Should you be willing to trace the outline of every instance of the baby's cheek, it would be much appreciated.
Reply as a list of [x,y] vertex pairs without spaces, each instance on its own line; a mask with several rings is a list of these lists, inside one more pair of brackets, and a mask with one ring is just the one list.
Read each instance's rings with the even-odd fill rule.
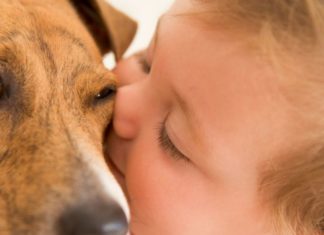
[[131,201],[131,203],[134,202],[134,207],[141,207],[141,211],[151,211],[156,213],[156,209],[161,210],[161,205],[164,204],[168,197],[170,185],[167,184],[168,180],[167,172],[165,172],[164,166],[159,163],[158,156],[153,156],[152,152],[148,151],[143,152],[135,155],[137,156],[133,158],[128,162],[127,169],[127,185],[128,191]]
[[200,180],[192,171],[194,170],[184,162],[180,162],[171,158],[171,157],[162,153],[159,149],[154,149],[152,145],[150,148],[146,147],[145,151],[137,151],[133,156],[128,163],[127,176],[127,185],[130,201],[132,220],[132,226],[136,227],[148,226],[139,232],[151,230],[160,232],[157,234],[166,234],[170,235],[179,234],[195,234],[189,231],[184,233],[189,223],[191,228],[197,227],[201,229],[201,225],[198,224],[194,211],[203,215],[207,212],[200,205],[206,203],[205,199],[199,194],[204,194],[200,188],[201,182],[196,182]]
[[131,214],[134,222],[144,223],[144,224],[164,232],[175,230],[176,224],[176,220],[175,216],[180,216],[181,212],[178,207],[181,206],[180,198],[181,192],[179,192],[181,184],[176,177],[172,175],[173,170],[166,158],[170,156],[163,156],[151,146],[151,147],[142,148],[146,151],[137,151],[130,159],[127,165],[127,186],[130,202]]

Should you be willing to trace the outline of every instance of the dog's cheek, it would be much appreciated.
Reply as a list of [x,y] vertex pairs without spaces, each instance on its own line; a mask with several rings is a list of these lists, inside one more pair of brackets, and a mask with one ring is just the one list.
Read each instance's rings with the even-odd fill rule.
[[6,206],[7,204],[4,199],[0,197],[0,230],[2,235],[6,235],[9,234],[9,228],[8,221],[5,219],[8,218],[7,214],[7,210]]
[[107,127],[110,123],[112,119],[113,113],[114,101],[112,100],[110,101],[103,103],[105,104],[100,104],[95,108],[94,113],[92,113],[93,118],[100,127],[103,128]]
[[[10,137],[12,135],[11,131],[12,129],[13,123],[11,119],[11,115],[8,113],[7,113],[4,115],[3,116],[0,109],[0,164],[1,162],[1,161],[7,151],[9,147],[9,135]],[[1,214],[1,210],[0,212]]]
[[86,128],[90,131],[91,139],[99,141],[101,143],[103,143],[105,139],[106,133],[110,126],[111,120],[112,122],[113,106],[113,102],[108,102],[110,103],[100,105],[100,107],[97,106],[90,110],[86,116],[87,122],[86,121],[87,126]]

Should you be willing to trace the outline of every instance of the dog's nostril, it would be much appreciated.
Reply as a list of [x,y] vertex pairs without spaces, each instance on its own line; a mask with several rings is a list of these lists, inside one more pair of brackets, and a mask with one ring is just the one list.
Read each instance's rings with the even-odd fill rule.
[[72,208],[65,212],[58,220],[57,227],[59,235],[126,235],[128,230],[128,226],[126,218],[124,213],[118,205],[114,203],[105,203],[105,204],[96,202],[92,204],[89,203],[85,204],[81,204],[80,206]]

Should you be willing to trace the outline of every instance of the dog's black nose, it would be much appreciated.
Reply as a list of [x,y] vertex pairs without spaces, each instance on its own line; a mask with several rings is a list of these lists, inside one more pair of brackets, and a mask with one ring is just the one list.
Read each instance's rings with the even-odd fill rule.
[[96,202],[92,203],[88,203],[79,205],[79,206],[68,209],[58,220],[57,227],[59,235],[126,235],[128,230],[128,226],[126,218],[124,213],[120,207],[115,203],[105,203]]

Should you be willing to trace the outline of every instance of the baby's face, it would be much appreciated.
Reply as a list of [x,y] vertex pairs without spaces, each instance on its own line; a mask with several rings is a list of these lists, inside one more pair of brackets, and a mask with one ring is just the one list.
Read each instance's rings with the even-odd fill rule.
[[274,157],[279,156],[287,147],[285,143],[294,133],[291,123],[294,118],[289,110],[289,106],[280,92],[277,78],[271,68],[245,49],[240,40],[227,36],[223,30],[207,26],[192,16],[174,16],[184,11],[184,7],[178,1],[169,12],[161,18],[157,32],[150,46],[144,54],[137,55],[121,62],[115,70],[120,80],[121,86],[117,94],[113,130],[110,134],[108,145],[109,154],[120,172],[117,176],[127,195],[131,210],[131,229],[134,235],[213,235],[217,234],[226,235],[248,234],[253,235],[271,234],[265,222],[269,219],[258,191],[260,168]]

